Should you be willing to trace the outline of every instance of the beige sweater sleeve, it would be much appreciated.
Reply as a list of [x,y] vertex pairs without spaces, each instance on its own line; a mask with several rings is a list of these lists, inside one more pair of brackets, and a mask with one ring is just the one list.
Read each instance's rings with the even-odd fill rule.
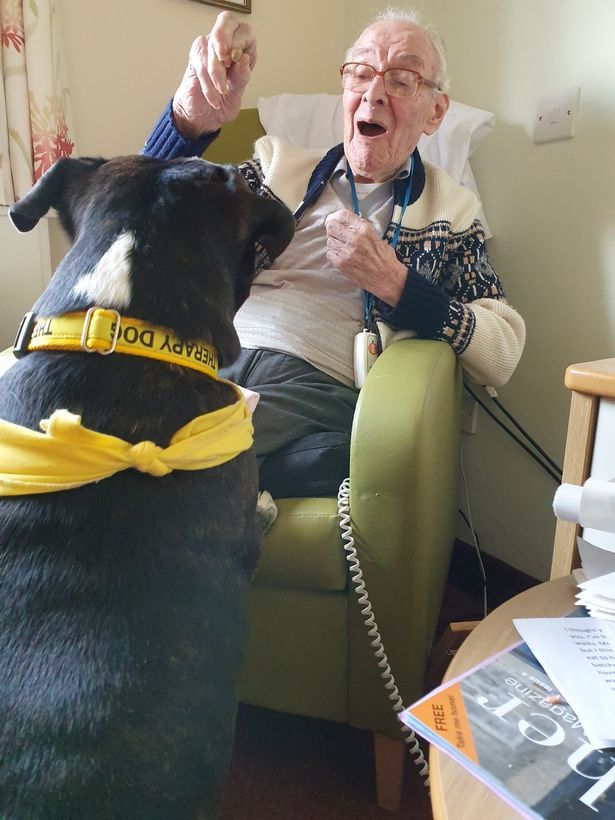
[[525,341],[525,324],[521,316],[504,300],[482,298],[464,306],[464,310],[473,312],[475,321],[473,334],[466,348],[459,356],[462,365],[469,378],[476,383],[496,387],[504,385],[509,379],[514,371],[521,356]]

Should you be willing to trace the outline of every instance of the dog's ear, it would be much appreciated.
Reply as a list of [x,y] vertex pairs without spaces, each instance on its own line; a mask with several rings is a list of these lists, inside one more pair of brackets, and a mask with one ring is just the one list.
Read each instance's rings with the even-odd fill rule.
[[250,191],[248,196],[243,198],[246,208],[244,212],[242,239],[247,239],[245,257],[239,268],[241,272],[235,283],[235,310],[239,309],[249,294],[255,267],[255,259],[268,264],[267,259],[263,259],[263,252],[271,262],[283,252],[293,238],[295,227],[295,220],[290,210],[278,201],[258,195]]
[[18,231],[27,232],[33,229],[50,208],[56,208],[68,233],[74,237],[74,223],[71,213],[73,209],[69,205],[70,192],[81,191],[84,178],[98,168],[106,160],[87,158],[79,159],[61,158],[52,165],[27,193],[9,208],[9,216]]
[[252,222],[251,233],[254,240],[264,247],[271,262],[280,255],[290,243],[294,235],[295,229],[295,219],[288,208],[276,200],[260,196],[255,194],[251,206],[250,213]]

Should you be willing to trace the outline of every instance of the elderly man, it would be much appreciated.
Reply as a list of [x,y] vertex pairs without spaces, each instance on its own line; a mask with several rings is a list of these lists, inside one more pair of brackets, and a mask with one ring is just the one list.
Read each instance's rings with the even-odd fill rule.
[[[458,356],[469,378],[481,384],[500,385],[509,379],[523,350],[524,321],[506,301],[500,281],[488,259],[477,199],[434,166],[423,164],[416,147],[421,134],[431,134],[440,126],[448,107],[445,52],[439,37],[412,12],[388,9],[367,26],[347,54],[341,70],[345,140],[321,158],[312,151],[294,148],[271,136],[257,141],[254,158],[238,167],[250,186],[264,196],[276,196],[295,210],[298,228],[290,247],[272,264],[261,257],[250,297],[239,312],[235,323],[243,349],[239,361],[225,372],[228,377],[262,394],[255,416],[255,450],[260,457],[308,434],[324,431],[349,432],[359,384],[353,368],[353,349],[377,338],[380,347],[405,334],[446,341]],[[256,43],[249,27],[223,11],[209,35],[199,37],[192,45],[188,66],[176,94],[145,145],[144,154],[166,157],[200,155],[225,123],[235,118],[256,60]]]

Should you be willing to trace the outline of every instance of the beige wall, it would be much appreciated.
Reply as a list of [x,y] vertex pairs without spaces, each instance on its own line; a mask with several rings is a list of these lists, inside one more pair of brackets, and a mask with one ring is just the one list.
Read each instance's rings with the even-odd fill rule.
[[0,351],[13,343],[22,317],[31,307],[48,282],[51,274],[51,265],[48,226],[50,220],[42,220],[36,228],[27,234],[18,234],[8,217],[8,209],[0,205]]
[[[527,321],[528,337],[524,357],[510,384],[500,391],[500,399],[561,465],[570,397],[562,385],[565,368],[570,363],[615,356],[615,52],[613,48],[615,5],[609,0],[464,0],[463,4],[442,0],[419,0],[416,4],[442,33],[448,46],[454,98],[496,112],[496,130],[483,142],[472,163],[494,237],[490,242],[491,254],[510,299]],[[547,577],[554,530],[551,502],[556,484],[482,413],[476,436],[464,436],[465,463],[475,526],[487,551],[540,578]],[[530,132],[538,97],[578,84],[581,88],[580,112],[574,140],[534,146]],[[354,36],[379,2],[348,0],[347,38]]]
[[[70,0],[60,0],[67,68],[79,153],[108,156],[139,151],[152,126],[181,79],[192,40],[199,34],[209,31],[220,9],[191,0]],[[258,33],[258,62],[244,99],[244,106],[255,106],[258,97],[284,92],[336,91],[344,7],[342,0],[253,0],[254,12],[243,16]]]

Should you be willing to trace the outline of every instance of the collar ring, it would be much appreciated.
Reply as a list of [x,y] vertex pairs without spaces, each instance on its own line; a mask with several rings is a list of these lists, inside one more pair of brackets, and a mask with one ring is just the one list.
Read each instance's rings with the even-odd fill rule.
[[101,312],[100,308],[92,307],[87,310],[80,341],[81,350],[88,353],[97,353],[101,355],[108,355],[114,352],[119,338],[121,327],[121,314],[116,310],[110,309],[104,311],[108,313],[115,315],[115,326],[109,349],[98,349],[88,346],[89,333],[92,322],[97,312]]

